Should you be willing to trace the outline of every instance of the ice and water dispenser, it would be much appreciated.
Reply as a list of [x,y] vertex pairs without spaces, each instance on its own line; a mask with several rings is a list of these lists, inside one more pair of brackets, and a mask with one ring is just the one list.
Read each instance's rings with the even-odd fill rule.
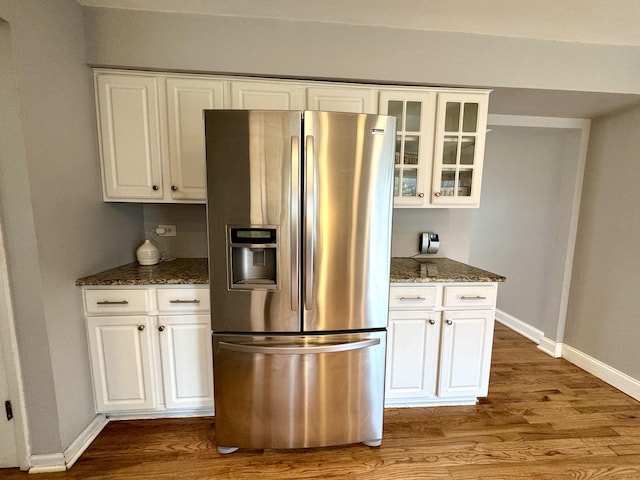
[[229,238],[230,289],[277,289],[277,270],[278,248],[276,228],[254,227],[228,227]]

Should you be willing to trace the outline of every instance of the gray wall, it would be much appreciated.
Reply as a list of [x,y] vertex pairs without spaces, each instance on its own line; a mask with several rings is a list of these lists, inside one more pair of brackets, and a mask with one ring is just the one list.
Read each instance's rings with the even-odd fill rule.
[[498,308],[536,328],[547,333],[547,324],[558,317],[557,307],[549,309],[548,304],[558,297],[557,285],[552,280],[556,258],[553,254],[559,249],[555,243],[560,228],[558,210],[562,202],[562,182],[567,144],[572,134],[563,129],[491,126],[492,130],[487,136],[483,182],[483,194],[480,208],[473,212],[471,235],[470,263],[506,276],[507,280],[499,289]]
[[85,12],[88,62],[94,65],[297,77],[365,80],[406,84],[467,85],[629,93],[640,93],[640,58],[637,47],[606,46],[444,32],[310,22],[193,14],[176,14],[86,7]]
[[468,263],[471,244],[471,229],[472,209],[405,209],[395,208],[393,214],[393,229],[392,256],[413,256],[418,254],[419,232],[434,232],[439,234],[440,246],[438,253],[433,255],[430,254],[426,257],[446,257]]
[[85,62],[82,8],[73,0],[46,2],[34,0],[6,0],[0,3],[1,35],[0,60],[2,103],[0,157],[0,202],[15,309],[17,334],[33,454],[61,453],[95,417],[93,404],[80,290],[73,284],[78,277],[134,259],[135,246],[142,241],[142,208],[138,205],[103,204],[101,197],[91,73]]
[[640,106],[632,109],[595,120],[592,125],[584,182],[565,337],[565,343],[635,378],[640,380],[640,363],[638,353],[638,341],[640,337],[640,190]]
[[[206,219],[206,209],[204,205],[173,204],[147,204],[143,207],[144,213],[144,226],[146,238],[150,239],[155,242],[159,249],[169,257],[207,258],[208,254]],[[173,237],[160,237],[151,232],[155,227],[162,224],[176,225],[177,235]]]

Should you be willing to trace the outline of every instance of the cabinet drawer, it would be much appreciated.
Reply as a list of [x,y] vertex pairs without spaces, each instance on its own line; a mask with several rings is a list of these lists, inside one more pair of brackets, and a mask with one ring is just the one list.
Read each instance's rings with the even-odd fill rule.
[[493,286],[461,286],[457,287],[444,287],[444,306],[447,307],[494,307],[496,302],[497,289]]
[[157,291],[157,299],[158,309],[161,313],[178,312],[206,312],[210,310],[209,293],[209,288],[159,288]]
[[436,303],[437,286],[418,286],[416,287],[390,287],[390,294],[389,307],[396,309],[413,308],[434,307]]
[[145,289],[93,289],[84,291],[85,309],[88,314],[117,314],[146,313],[149,309],[149,302],[148,291]]

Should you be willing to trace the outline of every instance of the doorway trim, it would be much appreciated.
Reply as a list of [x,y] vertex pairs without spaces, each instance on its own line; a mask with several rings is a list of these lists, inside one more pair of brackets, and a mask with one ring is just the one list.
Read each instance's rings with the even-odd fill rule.
[[[564,333],[565,329],[578,223],[584,174],[589,140],[591,121],[586,119],[523,116],[491,114],[488,119],[488,126],[497,126],[535,128],[546,128],[566,130],[576,135],[573,148],[565,153],[566,160],[565,173],[563,177],[563,188],[568,192],[559,208],[565,208],[569,215],[568,224],[558,244],[557,273],[559,277],[559,306],[556,317],[551,323],[547,322],[544,331],[538,341],[538,349],[556,358],[562,357]],[[509,325],[509,320],[502,322]]]
[[5,367],[14,416],[15,426],[16,446],[19,468],[23,470],[29,470],[30,466],[31,449],[25,398],[16,332],[13,305],[2,225],[0,220],[0,342],[2,342],[3,359]]

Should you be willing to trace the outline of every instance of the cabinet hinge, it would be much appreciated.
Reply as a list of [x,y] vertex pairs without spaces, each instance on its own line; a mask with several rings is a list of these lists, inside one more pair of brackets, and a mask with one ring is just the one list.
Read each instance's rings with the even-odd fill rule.
[[6,402],[5,400],[5,409],[6,413],[7,421],[9,421],[13,419],[13,415],[11,401],[7,400]]

